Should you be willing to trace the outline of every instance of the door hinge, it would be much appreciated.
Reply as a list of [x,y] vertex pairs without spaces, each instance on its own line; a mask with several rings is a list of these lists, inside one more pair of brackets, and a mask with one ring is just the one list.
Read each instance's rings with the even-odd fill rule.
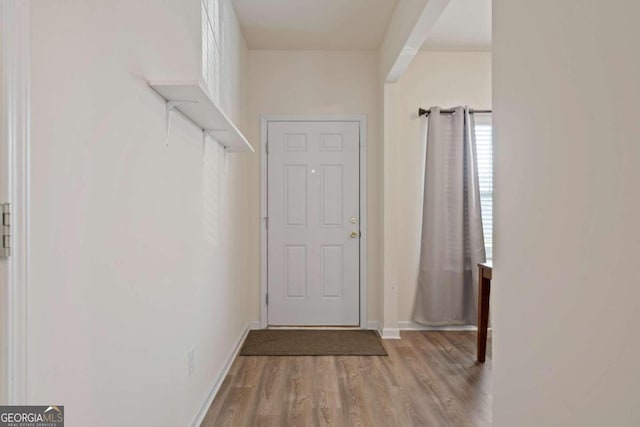
[[269,297],[268,299],[268,294],[267,292],[265,296],[266,304],[267,305],[268,305]]
[[5,257],[9,257],[11,254],[11,216],[10,203],[2,203],[2,245],[0,253],[0,256]]
[[264,217],[265,221],[265,225],[267,232],[269,228],[269,217]]
[[265,149],[267,154],[269,154],[269,143],[268,141],[269,140],[265,141]]

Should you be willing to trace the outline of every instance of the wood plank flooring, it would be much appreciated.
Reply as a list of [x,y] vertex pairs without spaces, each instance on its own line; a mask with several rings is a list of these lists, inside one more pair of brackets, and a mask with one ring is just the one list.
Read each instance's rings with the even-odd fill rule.
[[237,358],[202,423],[201,427],[234,426],[454,426],[491,426],[491,346],[489,341],[486,364],[476,363],[476,332],[401,332],[402,340],[383,340],[388,356],[367,356],[269,357],[257,356]]

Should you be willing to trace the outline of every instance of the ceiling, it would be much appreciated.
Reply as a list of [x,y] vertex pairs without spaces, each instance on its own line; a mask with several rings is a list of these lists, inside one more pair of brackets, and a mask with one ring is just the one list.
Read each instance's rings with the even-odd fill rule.
[[[234,8],[249,49],[307,50],[375,50],[380,47],[398,0],[232,0]],[[491,0],[451,0],[449,4],[429,34],[422,48],[424,50],[491,50]]]
[[422,48],[424,50],[491,50],[491,13],[492,5],[491,0],[452,0],[449,4],[429,34]]
[[377,50],[381,44],[398,0],[232,0],[236,14],[249,49],[316,50]]

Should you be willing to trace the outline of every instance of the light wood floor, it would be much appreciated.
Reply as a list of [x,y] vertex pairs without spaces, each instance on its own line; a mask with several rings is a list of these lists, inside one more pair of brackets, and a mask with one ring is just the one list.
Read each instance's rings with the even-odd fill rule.
[[237,357],[203,422],[202,427],[225,426],[483,426],[491,426],[491,347],[489,342],[486,364],[478,364],[475,360],[476,332],[402,332],[402,340],[386,340],[382,342],[390,356],[254,357]]

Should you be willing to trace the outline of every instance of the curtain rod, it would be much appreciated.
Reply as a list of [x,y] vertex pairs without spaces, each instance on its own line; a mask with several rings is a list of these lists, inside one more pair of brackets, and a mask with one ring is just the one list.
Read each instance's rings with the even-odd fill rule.
[[[492,113],[492,110],[476,110],[470,109],[469,113],[476,113],[485,114]],[[423,116],[428,116],[430,112],[427,110],[423,108],[419,108],[418,113],[419,117],[425,115]],[[456,111],[453,109],[442,109],[441,108],[440,113],[445,114],[452,114]]]

